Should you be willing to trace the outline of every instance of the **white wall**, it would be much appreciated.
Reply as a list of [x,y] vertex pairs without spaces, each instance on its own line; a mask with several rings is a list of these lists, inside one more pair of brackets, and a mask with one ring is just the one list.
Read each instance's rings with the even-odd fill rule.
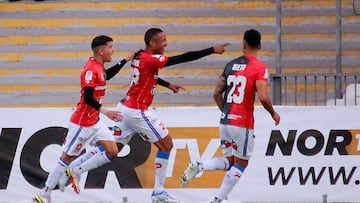
[[[359,188],[360,172],[358,167],[360,162],[359,151],[360,126],[358,117],[360,113],[360,107],[276,107],[281,117],[281,124],[276,126],[269,115],[263,108],[257,107],[255,111],[255,126],[256,142],[254,154],[247,169],[229,197],[230,202],[322,202],[323,195],[327,195],[327,202],[360,202]],[[5,108],[0,110],[0,127],[1,131],[0,146],[5,147],[4,134],[6,129],[13,128],[21,129],[14,159],[7,155],[0,156],[0,159],[13,160],[7,184],[5,184],[3,175],[1,175],[0,183],[3,187],[0,191],[0,202],[20,202],[30,199],[39,189],[33,186],[25,179],[20,166],[20,156],[23,151],[31,151],[31,149],[25,149],[25,145],[34,134],[42,129],[58,126],[66,129],[72,109],[68,108]],[[122,202],[122,197],[126,196],[130,202],[150,202],[151,188],[139,189],[121,189],[114,174],[110,172],[104,189],[83,189],[80,195],[75,195],[69,186],[64,194],[57,191],[53,191],[53,199],[54,203],[71,202]],[[155,110],[168,128],[181,128],[217,127],[220,113],[216,107],[179,107],[175,108],[159,108]],[[195,186],[185,189],[181,188],[179,183],[179,187],[171,186],[170,193],[184,202],[209,202],[217,191],[217,187],[204,188]],[[44,171],[49,171],[61,152],[60,145],[48,145],[40,155],[40,164]],[[292,148],[290,142],[284,143],[282,149],[287,152],[281,152],[279,145],[275,145],[273,152],[269,151],[267,156],[267,150],[274,140],[270,141],[270,137],[274,138],[277,131],[277,137],[287,141],[288,135],[294,134],[294,144]],[[173,154],[168,173],[169,181],[180,179],[171,170],[176,170],[177,164],[176,160],[182,151]],[[204,144],[198,136],[187,135],[186,139],[195,139],[197,143]],[[212,180],[204,176],[196,178],[200,183]],[[181,139],[175,136],[174,143],[178,143]],[[208,142],[208,148],[214,147],[214,143]],[[108,125],[113,126],[111,121],[104,119]],[[283,171],[283,179],[278,171]],[[214,185],[219,185],[219,177]],[[137,171],[137,173],[146,173],[146,171]],[[213,136],[213,140],[217,140],[217,136]],[[83,174],[84,181],[87,174]],[[148,174],[151,178],[154,174]]]

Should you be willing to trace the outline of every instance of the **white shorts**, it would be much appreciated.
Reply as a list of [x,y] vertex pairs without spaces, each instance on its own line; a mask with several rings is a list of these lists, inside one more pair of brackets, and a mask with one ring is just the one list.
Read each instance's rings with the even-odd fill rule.
[[221,145],[222,151],[225,157],[229,157],[234,156],[245,160],[249,160],[252,154],[254,146],[254,140],[255,138],[254,131],[251,129],[244,128],[230,125],[223,125],[221,124],[219,130],[220,128],[220,135]]
[[125,145],[129,142],[133,135],[138,134],[141,136],[143,140],[149,142],[153,143],[158,141],[166,137],[169,133],[168,129],[165,126],[162,121],[159,120],[154,113],[153,110],[142,110],[130,108],[125,106],[121,102],[117,106],[117,110],[121,112],[123,116],[123,121],[117,122],[113,129],[114,137],[116,142],[121,143]]
[[63,152],[70,156],[78,156],[88,145],[93,146],[95,146],[98,141],[105,140],[114,141],[114,138],[111,132],[107,126],[100,120],[94,125],[89,127],[83,127],[76,124],[72,123],[69,124],[69,128],[65,141],[63,145]]

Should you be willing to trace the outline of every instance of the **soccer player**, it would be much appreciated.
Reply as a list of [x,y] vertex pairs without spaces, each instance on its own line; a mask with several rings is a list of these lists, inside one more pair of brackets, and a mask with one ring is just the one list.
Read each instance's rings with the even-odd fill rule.
[[[128,143],[132,136],[137,133],[142,136],[143,140],[154,144],[158,149],[155,159],[155,184],[151,196],[152,202],[162,202],[175,203],[179,201],[168,194],[164,188],[169,155],[173,145],[172,139],[166,126],[157,117],[149,107],[152,103],[158,81],[158,73],[161,68],[185,62],[196,60],[214,53],[219,54],[223,54],[228,43],[214,46],[203,50],[188,52],[180,55],[168,57],[164,55],[167,44],[166,34],[160,28],[149,28],[144,35],[145,46],[145,50],[141,50],[136,53],[132,62],[131,84],[125,98],[120,101],[116,109],[123,113],[123,120],[118,122],[118,126],[121,130],[121,135],[115,138],[120,151],[122,146]],[[167,87],[170,84],[162,84]]]
[[219,129],[221,146],[224,157],[218,157],[201,162],[197,161],[190,163],[182,175],[181,180],[183,187],[186,187],[189,182],[193,177],[200,172],[211,170],[225,170],[226,173],[221,185],[219,191],[212,201],[212,203],[219,203],[226,199],[233,188],[239,180],[245,169],[252,154],[254,145],[254,102],[256,93],[262,105],[270,114],[276,125],[280,123],[280,116],[274,109],[267,92],[267,83],[268,73],[265,65],[257,59],[257,54],[261,47],[261,35],[257,30],[251,29],[244,32],[243,40],[243,53],[244,55],[231,61],[226,65],[222,74],[214,90],[214,98],[217,105],[221,112],[220,125]]
[[[87,169],[95,168],[103,164],[110,162],[118,153],[118,149],[111,132],[108,128],[99,118],[100,112],[105,115],[110,119],[119,122],[122,118],[121,112],[117,111],[108,110],[102,106],[101,102],[105,95],[106,81],[114,77],[127,62],[133,58],[133,54],[105,71],[104,67],[104,63],[111,62],[114,51],[112,37],[101,35],[96,37],[92,40],[91,47],[93,51],[93,55],[84,67],[80,75],[81,93],[80,101],[77,106],[70,119],[69,129],[64,143],[61,156],[50,173],[46,181],[45,186],[39,193],[34,196],[33,201],[39,203],[47,203],[51,202],[51,192],[58,183],[59,180],[66,171],[70,163],[89,145],[98,145],[98,153],[93,156],[83,163],[83,167]],[[79,188],[74,188],[75,191],[79,192]]]
[[[96,146],[89,149],[84,153],[80,156],[71,162],[67,169],[65,174],[63,174],[58,183],[58,186],[61,192],[64,192],[67,184],[69,180],[70,177],[71,179],[71,183],[73,188],[76,193],[78,193],[79,189],[79,183],[81,178],[81,174],[97,167],[99,166],[90,165],[93,167],[84,167],[84,163],[86,164],[89,162],[85,162],[89,159],[95,155],[102,152],[102,150],[101,146]],[[185,88],[179,85],[171,83],[160,78],[158,78],[157,83],[158,84],[171,90],[175,93],[177,93],[181,90],[185,90]],[[121,143],[117,143],[119,151],[118,152],[122,151],[123,146]],[[119,136],[114,131],[114,137]],[[116,125],[114,129],[119,129]]]

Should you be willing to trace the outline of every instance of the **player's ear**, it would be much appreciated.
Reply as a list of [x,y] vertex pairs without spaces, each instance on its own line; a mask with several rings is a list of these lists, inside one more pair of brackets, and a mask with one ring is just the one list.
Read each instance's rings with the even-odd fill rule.
[[97,52],[98,52],[99,55],[103,56],[104,54],[104,47],[102,46],[100,47],[99,47]]
[[154,47],[155,45],[155,40],[153,39],[151,39],[149,43],[150,47]]

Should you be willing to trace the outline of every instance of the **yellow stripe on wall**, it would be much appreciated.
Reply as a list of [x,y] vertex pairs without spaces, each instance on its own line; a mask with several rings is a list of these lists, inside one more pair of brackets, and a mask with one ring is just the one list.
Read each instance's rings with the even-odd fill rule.
[[[275,17],[177,17],[175,18],[68,18],[28,19],[0,19],[0,27],[8,28],[31,27],[43,27],[52,28],[81,26],[96,27],[109,27],[113,26],[136,25],[141,25],[162,24],[166,25],[181,24],[224,24],[228,25],[237,24],[249,24],[250,21],[252,25],[274,24],[275,22]],[[282,17],[282,25],[291,24],[298,24],[310,22],[329,23],[335,23],[335,16],[297,16],[293,17]],[[348,17],[343,17],[344,21],[352,21],[356,22],[360,20],[360,16],[346,16]]]
[[[0,19],[0,26],[5,28],[28,27],[45,27],[49,28],[68,27],[76,26],[81,25],[81,26],[108,27],[114,26],[135,25],[167,24],[165,25],[174,24],[206,24],[204,23],[213,24],[233,24],[246,23],[251,22],[251,24],[257,23],[255,24],[274,23],[276,18],[272,17],[208,17],[176,17],[172,18],[72,18],[36,19]],[[283,22],[286,23],[286,20]]]
[[275,5],[269,1],[257,2],[205,2],[193,2],[189,1],[179,2],[175,2],[171,1],[167,2],[148,2],[143,2],[65,2],[61,3],[55,2],[48,2],[32,4],[26,3],[4,3],[0,8],[0,12],[33,11],[46,11],[55,10],[78,9],[92,9],[121,11],[123,10],[156,9],[168,9],[191,8],[207,8],[230,9],[254,9],[268,7],[272,7]]
[[[0,12],[35,11],[66,10],[67,9],[81,9],[85,8],[90,9],[109,10],[120,11],[124,10],[155,9],[164,9],[193,8],[200,8],[198,7],[207,8],[230,9],[246,9],[275,8],[275,3],[271,1],[265,0],[263,1],[248,1],[242,2],[238,1],[222,2],[208,2],[204,1],[202,2],[180,1],[172,2],[174,1],[162,2],[123,2],[75,2],[36,2],[36,4],[30,3],[3,3],[0,7]],[[311,6],[312,7],[319,7],[334,6],[336,2],[335,0],[302,0],[300,1],[283,1],[282,4],[283,8],[291,8]],[[351,6],[353,2],[349,1],[342,1],[342,6]]]

